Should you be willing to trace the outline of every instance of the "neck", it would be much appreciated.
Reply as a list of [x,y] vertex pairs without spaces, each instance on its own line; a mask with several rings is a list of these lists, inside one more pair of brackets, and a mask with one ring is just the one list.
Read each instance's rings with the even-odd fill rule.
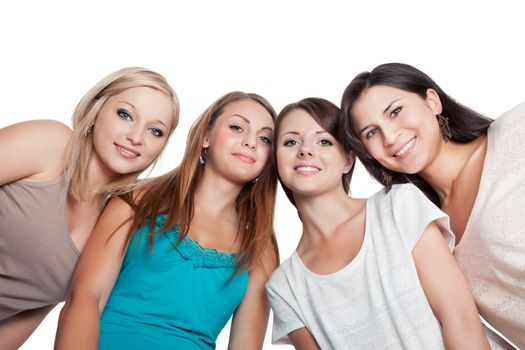
[[232,214],[236,213],[236,200],[243,186],[229,181],[223,177],[217,175],[210,169],[205,169],[204,173],[194,195],[195,206],[195,210],[203,210],[207,213],[214,216],[219,216],[227,214]]
[[463,144],[452,142],[443,144],[436,157],[427,167],[420,172],[420,176],[436,191],[440,199],[441,203],[445,202],[452,192],[456,181],[479,143],[476,140]]
[[86,193],[86,200],[92,200],[103,196],[102,190],[116,178],[117,174],[113,171],[108,168],[95,153],[91,157],[88,164],[87,171],[87,183],[88,193]]
[[303,234],[300,241],[299,246],[311,246],[316,242],[330,238],[340,225],[356,214],[358,205],[357,200],[350,197],[346,194],[342,188],[337,188],[325,194],[310,197],[294,194],[297,209],[303,224]]

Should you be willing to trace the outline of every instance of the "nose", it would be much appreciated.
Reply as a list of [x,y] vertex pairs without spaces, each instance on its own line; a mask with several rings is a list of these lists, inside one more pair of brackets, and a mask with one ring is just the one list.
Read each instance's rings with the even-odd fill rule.
[[397,127],[397,125],[393,122],[391,123],[386,123],[382,128],[384,146],[389,146],[394,144],[398,138],[401,132],[401,129]]
[[300,158],[309,158],[313,157],[313,153],[310,147],[304,143],[303,143],[299,149],[298,156]]
[[243,140],[242,142],[244,147],[250,148],[250,149],[254,150],[256,147],[257,142],[256,141],[256,135],[253,135],[247,134]]
[[142,144],[143,140],[143,133],[141,128],[137,127],[133,127],[132,126],[126,135],[127,140],[131,142],[131,144],[135,145],[139,145]]

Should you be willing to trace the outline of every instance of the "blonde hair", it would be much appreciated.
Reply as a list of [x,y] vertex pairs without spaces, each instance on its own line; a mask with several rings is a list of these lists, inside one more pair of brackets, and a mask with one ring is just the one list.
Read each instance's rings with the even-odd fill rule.
[[[252,100],[263,106],[275,121],[276,114],[273,108],[266,99],[256,94],[236,91],[227,94],[220,98],[204,111],[191,127],[187,140],[186,149],[181,164],[177,168],[162,176],[149,181],[139,200],[133,198],[131,192],[121,196],[133,209],[132,223],[128,235],[128,241],[140,226],[147,224],[149,217],[153,223],[160,213],[167,215],[161,230],[154,232],[154,225],[150,223],[149,232],[149,242],[151,250],[153,235],[161,233],[176,225],[180,228],[179,242],[187,235],[194,213],[194,195],[204,172],[204,167],[199,165],[199,157],[206,134],[212,127],[227,105],[233,102],[241,100]],[[236,201],[236,207],[239,218],[238,236],[241,241],[240,253],[236,260],[237,266],[235,272],[250,269],[254,263],[259,262],[262,254],[267,247],[271,247],[277,265],[279,261],[279,257],[273,223],[276,196],[277,176],[273,162],[268,161],[257,180],[246,183],[239,194]]]
[[[70,194],[77,200],[83,200],[88,192],[87,183],[87,171],[89,160],[93,151],[92,128],[99,112],[107,99],[128,89],[138,87],[148,87],[164,93],[171,98],[173,110],[172,127],[168,134],[171,134],[178,124],[180,107],[176,93],[163,76],[146,68],[136,67],[127,67],[114,72],[104,78],[89,90],[79,102],[73,114],[72,119],[73,134],[68,144],[66,152],[66,159],[65,176],[70,181]],[[135,172],[121,175],[103,189],[103,193],[120,192],[124,187],[128,191],[133,189],[133,185],[143,169]]]

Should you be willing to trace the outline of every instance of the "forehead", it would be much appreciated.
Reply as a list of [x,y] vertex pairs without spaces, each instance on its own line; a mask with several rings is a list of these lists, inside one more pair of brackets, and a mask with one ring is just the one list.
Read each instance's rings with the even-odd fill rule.
[[271,115],[262,105],[257,102],[250,99],[244,99],[236,101],[230,103],[225,106],[221,114],[219,115],[218,120],[225,120],[233,116],[241,116],[247,119],[251,125],[257,128],[268,127],[273,128],[274,122]]
[[397,98],[405,97],[409,95],[414,95],[413,93],[394,87],[383,85],[377,85],[369,88],[362,93],[361,97],[357,101],[356,105],[360,102],[366,102],[371,104],[375,104],[383,102],[386,100],[389,100]]
[[288,113],[282,120],[280,124],[280,128],[279,133],[281,135],[284,133],[291,131],[303,132],[324,130],[309,113],[301,109],[295,109]]
[[148,103],[153,104],[161,102],[166,103],[170,103],[170,99],[169,96],[162,92],[148,87],[133,87],[125,90],[118,94],[111,96],[107,101],[113,101],[134,102],[138,104],[143,103]]

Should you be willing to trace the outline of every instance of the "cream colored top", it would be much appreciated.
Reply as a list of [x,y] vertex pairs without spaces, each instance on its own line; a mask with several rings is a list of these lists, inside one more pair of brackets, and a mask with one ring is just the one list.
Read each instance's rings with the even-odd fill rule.
[[488,131],[488,145],[479,190],[464,234],[454,253],[459,265],[465,274],[481,315],[500,332],[520,348],[525,348],[525,152],[525,103],[522,103],[494,121]]
[[441,327],[432,311],[419,280],[412,254],[413,248],[430,222],[436,221],[441,229],[450,249],[454,248],[454,237],[449,228],[448,216],[427,199],[418,188],[410,184],[393,185],[390,192],[381,191],[369,198],[366,205],[366,224],[364,240],[357,256],[347,265],[335,273],[320,275],[313,273],[304,265],[296,252],[275,271],[265,286],[274,314],[272,342],[277,343],[290,343],[288,333],[306,326],[322,349],[426,349],[445,349]]

